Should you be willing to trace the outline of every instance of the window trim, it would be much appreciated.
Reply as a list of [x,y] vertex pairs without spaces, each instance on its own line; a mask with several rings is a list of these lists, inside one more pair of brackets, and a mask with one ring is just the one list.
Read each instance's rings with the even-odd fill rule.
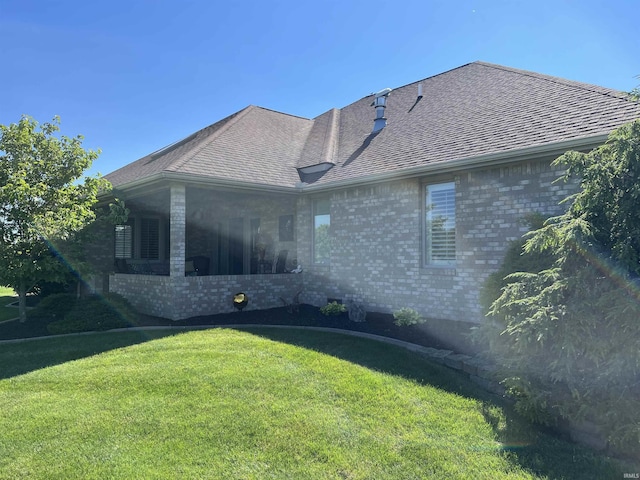
[[[457,233],[458,229],[457,214],[457,185],[455,180],[443,181],[435,181],[423,184],[422,197],[422,207],[423,211],[422,220],[423,224],[422,233],[423,245],[422,252],[423,262],[423,267],[430,268],[455,268],[457,263],[458,251]],[[441,260],[442,259],[432,259],[431,220],[430,216],[431,212],[430,206],[433,202],[431,198],[431,193],[445,190],[453,190],[453,258]]]

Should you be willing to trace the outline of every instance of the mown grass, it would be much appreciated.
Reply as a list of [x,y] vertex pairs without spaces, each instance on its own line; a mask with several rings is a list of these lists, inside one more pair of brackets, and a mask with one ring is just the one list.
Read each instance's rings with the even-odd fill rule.
[[464,377],[399,348],[354,337],[310,331],[256,329],[244,331],[216,329],[172,335],[170,331],[107,333],[5,344],[0,351],[0,469],[0,478],[223,478],[228,479],[299,478],[396,479],[425,478],[622,478],[621,469],[604,457],[530,429],[515,420],[499,402],[471,386]]

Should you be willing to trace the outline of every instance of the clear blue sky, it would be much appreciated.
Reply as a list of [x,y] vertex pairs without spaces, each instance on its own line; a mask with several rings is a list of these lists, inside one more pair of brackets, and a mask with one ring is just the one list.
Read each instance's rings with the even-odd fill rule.
[[512,1],[485,0],[397,1],[301,0],[239,1],[193,0],[149,1],[0,0],[0,124],[13,123],[26,113],[42,123],[59,114],[63,135],[85,135],[84,147],[103,150],[89,173],[107,173],[252,104],[312,119],[333,107],[340,108],[384,87],[397,87],[475,61],[480,60],[629,91],[640,82],[640,39],[638,23],[640,0]]

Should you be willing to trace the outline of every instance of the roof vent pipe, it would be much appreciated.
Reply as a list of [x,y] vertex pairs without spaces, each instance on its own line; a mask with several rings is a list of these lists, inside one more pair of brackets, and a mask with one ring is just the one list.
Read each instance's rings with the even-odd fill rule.
[[372,133],[375,133],[383,129],[386,125],[387,120],[384,116],[386,106],[387,96],[391,93],[392,89],[386,88],[375,94],[373,105],[376,110],[376,117],[374,120],[374,124]]

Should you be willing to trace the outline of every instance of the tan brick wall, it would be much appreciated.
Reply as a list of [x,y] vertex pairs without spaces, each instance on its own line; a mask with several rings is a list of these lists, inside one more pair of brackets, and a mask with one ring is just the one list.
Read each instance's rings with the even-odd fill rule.
[[[479,322],[483,320],[478,301],[479,288],[486,277],[500,265],[509,241],[520,237],[527,230],[522,221],[527,214],[536,212],[548,215],[560,214],[564,208],[558,204],[575,186],[551,183],[560,176],[560,170],[554,169],[546,162],[534,162],[515,166],[473,171],[449,176],[406,180],[371,186],[347,189],[331,194],[331,229],[333,237],[331,267],[308,264],[303,301],[321,305],[329,298],[356,299],[363,302],[368,311],[392,312],[404,306],[416,309],[425,316],[464,321]],[[457,261],[454,267],[435,267],[422,265],[424,183],[456,182]],[[311,230],[310,202],[301,203],[298,215],[300,228]],[[300,232],[299,238],[311,239]]]
[[[181,274],[171,277],[136,275],[110,275],[110,289],[126,296],[143,312],[175,319],[232,311],[231,297],[237,291],[245,291],[251,298],[248,310],[281,306],[280,296],[289,300],[298,291],[303,290],[300,301],[319,306],[324,305],[328,298],[359,301],[370,311],[392,312],[404,306],[414,308],[427,317],[476,322],[484,321],[477,298],[483,280],[501,264],[508,242],[521,236],[527,230],[522,221],[525,216],[535,212],[550,216],[560,214],[564,209],[558,203],[575,189],[575,185],[554,184],[562,170],[552,168],[547,160],[428,178],[402,180],[374,185],[347,188],[327,194],[331,199],[331,221],[332,251],[330,265],[313,265],[312,260],[312,210],[314,195],[269,200],[244,197],[238,194],[193,194],[185,199],[175,187],[173,219],[184,227],[185,216],[212,205],[217,215],[228,215],[232,207],[238,216],[261,218],[261,227],[276,237],[278,216],[295,210],[295,240],[285,245],[304,270],[303,274],[185,277]],[[455,180],[456,192],[457,260],[455,266],[444,268],[423,265],[424,184]],[[180,259],[190,251],[176,245],[175,229],[172,233],[172,248],[180,248]],[[183,265],[174,265],[175,272],[182,271]],[[221,201],[211,202],[215,195]]]
[[303,288],[303,275],[298,274],[230,275],[191,277],[175,277],[143,275],[114,274],[110,276],[110,291],[124,295],[142,313],[177,320],[197,316],[236,311],[232,304],[233,295],[241,291],[248,295],[249,302],[245,310],[258,310],[283,306],[280,296],[290,303],[295,294]]

